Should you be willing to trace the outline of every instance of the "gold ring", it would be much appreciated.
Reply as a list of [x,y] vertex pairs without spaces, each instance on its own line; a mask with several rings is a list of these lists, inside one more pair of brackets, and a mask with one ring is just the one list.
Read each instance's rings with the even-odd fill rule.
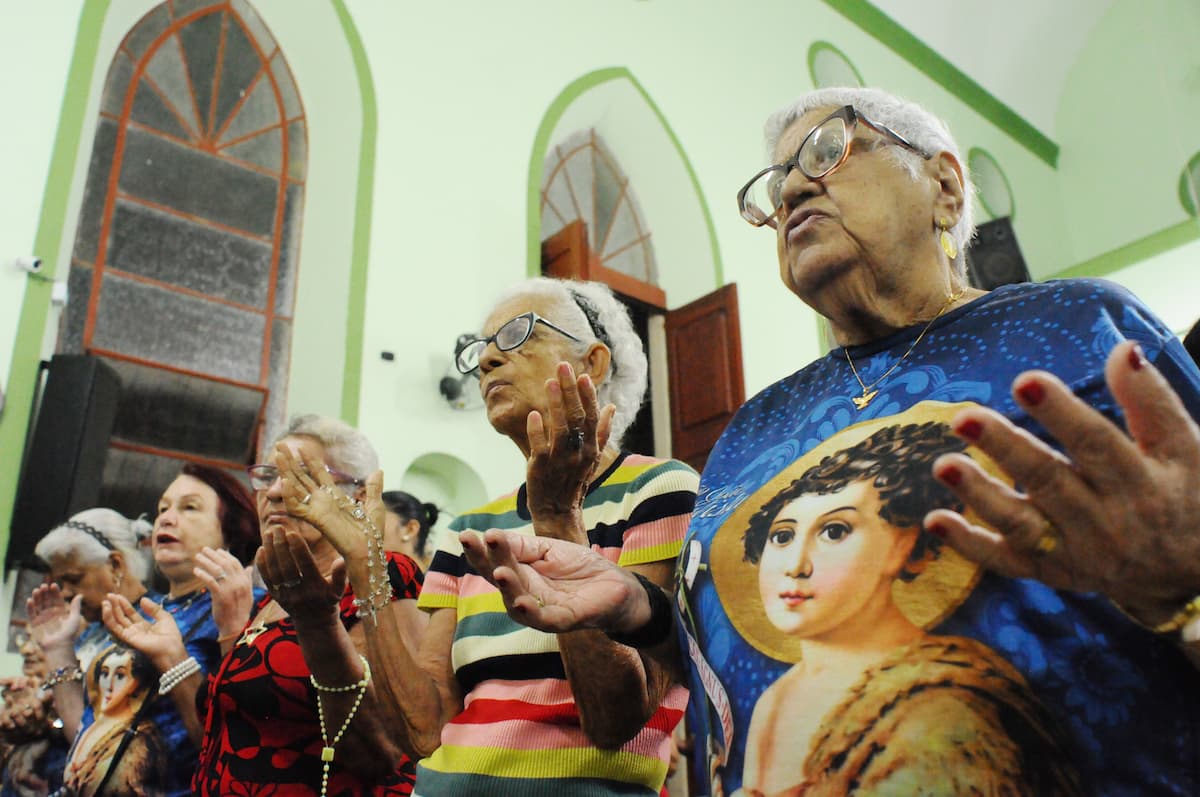
[[537,603],[538,608],[540,609],[545,607],[545,602],[541,596],[534,596]]
[[1060,541],[1060,536],[1055,526],[1050,521],[1046,521],[1045,525],[1041,534],[1035,543],[1034,548],[1035,552],[1040,555],[1046,555],[1052,553],[1058,548]]

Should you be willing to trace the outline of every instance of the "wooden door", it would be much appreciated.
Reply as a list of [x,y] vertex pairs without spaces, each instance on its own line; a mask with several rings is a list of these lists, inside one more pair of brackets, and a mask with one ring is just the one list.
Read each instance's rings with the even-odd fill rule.
[[711,449],[745,398],[736,284],[731,283],[691,303],[665,314],[671,408],[672,456],[701,471]]

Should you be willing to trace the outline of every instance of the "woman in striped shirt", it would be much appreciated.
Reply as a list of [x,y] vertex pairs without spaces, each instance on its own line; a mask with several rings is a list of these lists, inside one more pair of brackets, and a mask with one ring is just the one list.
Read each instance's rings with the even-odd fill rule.
[[[526,464],[526,483],[483,506],[460,515],[433,558],[419,604],[431,618],[415,660],[382,615],[378,627],[366,623],[370,663],[381,694],[403,718],[397,739],[419,762],[415,795],[564,796],[615,793],[657,795],[666,775],[673,732],[688,697],[668,656],[638,650],[591,629],[558,635],[528,628],[507,616],[500,592],[468,567],[458,536],[495,529],[566,540],[635,572],[646,589],[669,589],[695,499],[699,476],[685,464],[622,451],[618,445],[639,407],[646,388],[647,360],[627,312],[606,287],[593,283],[535,279],[521,284],[497,301],[479,337],[459,349],[458,366],[463,373],[477,372],[490,424],[514,443]],[[310,517],[348,560],[367,555],[364,535],[342,516]],[[285,488],[291,510],[307,512],[300,473]],[[382,510],[375,500],[367,508],[382,521]],[[365,595],[370,585],[353,585]]]

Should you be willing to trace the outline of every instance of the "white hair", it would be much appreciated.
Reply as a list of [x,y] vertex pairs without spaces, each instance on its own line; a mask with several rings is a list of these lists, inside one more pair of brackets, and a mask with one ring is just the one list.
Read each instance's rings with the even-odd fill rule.
[[[786,130],[802,116],[815,109],[841,107],[850,104],[873,122],[886,126],[926,153],[934,155],[944,150],[954,156],[961,168],[964,197],[962,211],[959,218],[949,231],[958,244],[959,254],[954,261],[954,266],[960,277],[966,277],[964,253],[975,232],[974,187],[971,181],[967,163],[945,122],[914,103],[874,88],[832,87],[806,93],[793,103],[778,110],[769,116],[763,129],[768,161],[772,161],[780,139]],[[918,176],[917,155],[901,147],[888,147],[889,151],[914,179]]]
[[609,369],[596,384],[598,404],[602,407],[611,402],[616,409],[612,422],[610,442],[619,447],[626,431],[636,417],[646,393],[648,365],[642,342],[634,328],[627,309],[604,283],[539,277],[526,280],[506,290],[493,305],[493,310],[517,297],[539,296],[550,300],[551,304],[547,311],[548,320],[579,338],[583,342],[573,343],[576,355],[582,356],[596,340],[606,346],[611,354]]
[[365,434],[341,420],[316,414],[305,414],[292,417],[286,429],[274,442],[277,443],[288,437],[303,436],[315,439],[324,447],[326,465],[363,481],[380,468],[377,453]]
[[153,525],[143,518],[129,519],[114,510],[106,508],[93,508],[76,514],[46,534],[35,547],[35,555],[48,563],[55,559],[69,558],[82,565],[94,565],[106,562],[111,552],[116,551],[122,553],[128,573],[144,583],[149,573],[148,553],[143,543],[152,533]]

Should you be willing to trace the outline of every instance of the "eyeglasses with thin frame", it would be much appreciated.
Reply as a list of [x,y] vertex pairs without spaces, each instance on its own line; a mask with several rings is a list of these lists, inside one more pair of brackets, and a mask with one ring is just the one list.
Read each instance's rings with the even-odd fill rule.
[[552,323],[534,312],[530,311],[519,315],[506,322],[491,336],[473,338],[465,342],[459,349],[456,355],[456,368],[465,375],[478,372],[479,360],[483,352],[489,344],[494,342],[500,351],[510,351],[522,346],[532,335],[536,325],[540,323],[574,341],[581,342],[579,338]]
[[[252,488],[257,491],[267,491],[279,476],[279,470],[275,465],[267,464],[254,464],[245,468],[249,477]],[[343,486],[361,487],[365,484],[364,480],[356,478],[326,465],[325,469],[334,479],[336,484]]]
[[853,106],[847,105],[835,111],[812,128],[799,146],[794,156],[780,164],[769,166],[754,176],[738,193],[739,212],[746,221],[756,227],[767,226],[775,229],[782,200],[783,184],[794,167],[811,180],[820,180],[839,168],[849,156],[856,126],[860,122],[891,141],[879,142],[883,144],[892,143],[910,150],[929,160],[932,156],[911,143],[888,127],[872,121],[855,110]]

